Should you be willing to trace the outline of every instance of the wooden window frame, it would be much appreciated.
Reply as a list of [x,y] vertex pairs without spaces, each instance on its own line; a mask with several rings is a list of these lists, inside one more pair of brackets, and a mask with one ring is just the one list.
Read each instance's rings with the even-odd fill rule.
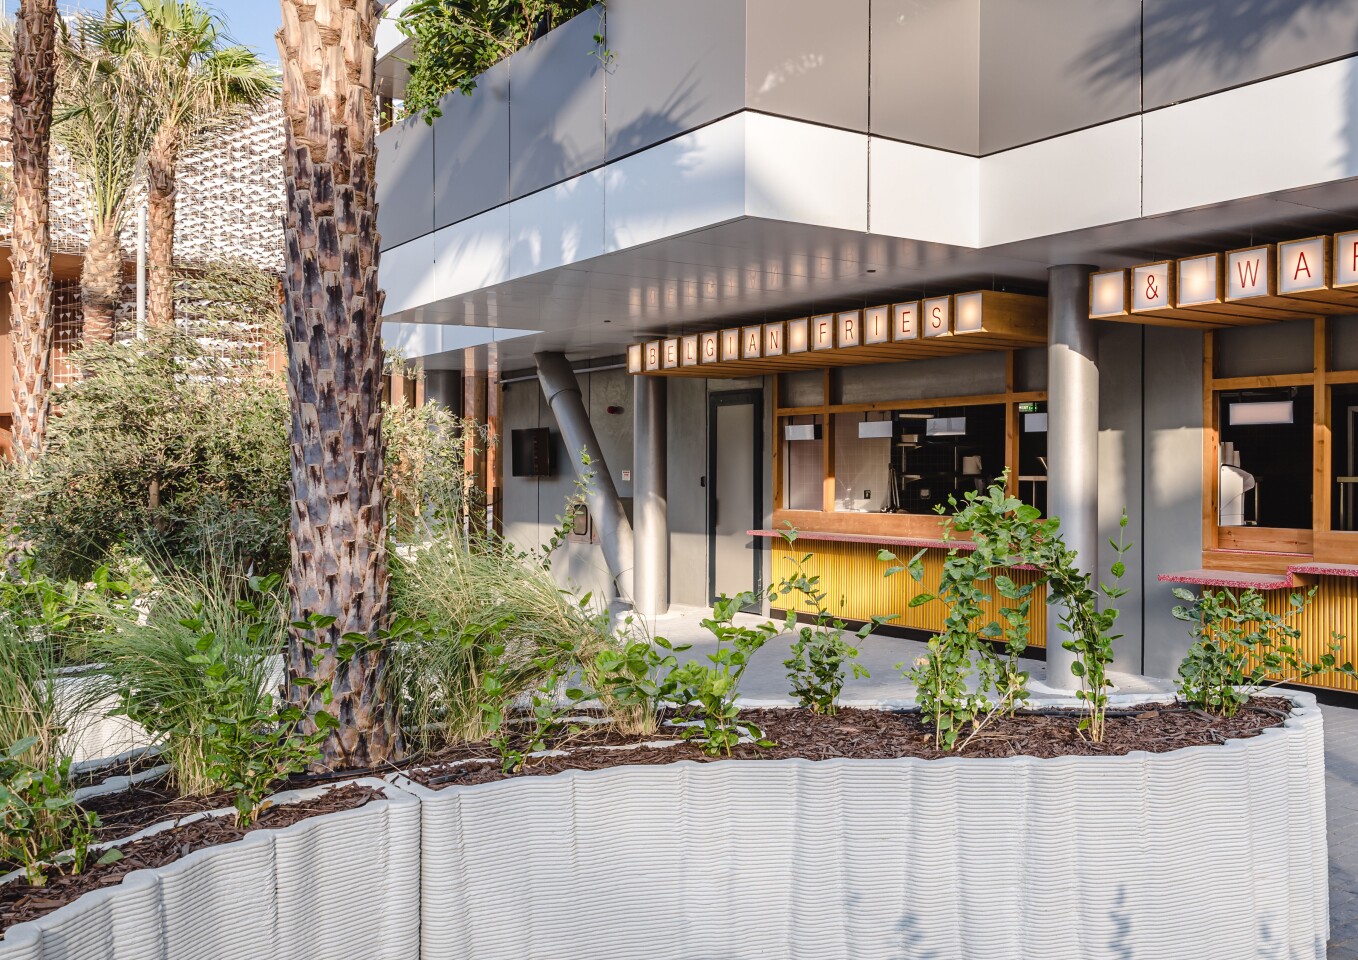
[[[1008,489],[1011,496],[1017,492],[1019,427],[1018,404],[1026,402],[1044,402],[1049,398],[1046,391],[1019,391],[1015,389],[1015,351],[1005,350],[1005,389],[1003,393],[844,404],[831,403],[832,391],[831,368],[822,368],[822,400],[820,404],[801,406],[781,406],[781,374],[773,374],[773,421],[775,432],[772,448],[773,523],[776,530],[789,523],[798,530],[831,533],[930,539],[941,536],[940,518],[924,514],[895,514],[842,512],[834,510],[835,490],[835,414],[907,410],[941,406],[1005,405],[1005,463],[1009,470]],[[820,511],[783,509],[783,445],[780,426],[785,417],[820,415],[822,420],[823,467],[822,506]]]
[[[1204,332],[1203,367],[1203,463],[1202,550],[1204,567],[1281,574],[1301,557],[1322,562],[1351,562],[1358,553],[1358,533],[1332,530],[1332,433],[1331,386],[1358,383],[1358,370],[1332,370],[1327,317],[1313,317],[1312,370],[1306,373],[1217,378],[1215,367],[1215,331]],[[1311,529],[1219,527],[1218,503],[1219,394],[1226,391],[1291,386],[1311,386],[1313,394],[1312,440],[1313,446],[1312,495],[1313,512]]]

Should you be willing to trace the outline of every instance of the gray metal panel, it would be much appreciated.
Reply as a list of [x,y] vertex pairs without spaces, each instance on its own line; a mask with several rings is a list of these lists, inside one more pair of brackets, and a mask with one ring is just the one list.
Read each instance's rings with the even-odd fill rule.
[[[629,501],[633,496],[633,482],[630,476],[634,467],[632,378],[623,370],[588,373],[588,388],[586,398],[586,407],[608,469],[620,498]],[[622,480],[622,470],[629,470],[629,480]],[[618,408],[619,413],[608,413],[608,407]]]
[[981,19],[980,92],[980,152],[986,154],[1136,113],[1140,108],[1140,0],[1025,0],[983,0]]
[[432,129],[420,118],[410,118],[396,123],[377,137],[378,152],[376,166],[378,210],[378,225],[382,249],[389,249],[407,241],[432,232],[434,228],[433,207],[429,200],[434,174],[434,137]]
[[614,159],[739,110],[743,105],[745,74],[745,1],[737,0],[609,0],[607,18],[607,45],[614,56],[607,69],[607,158]]
[[1314,345],[1313,320],[1296,320],[1279,323],[1240,327],[1219,331],[1214,337],[1214,358],[1215,374],[1220,377],[1232,377],[1310,373],[1314,367]]
[[668,511],[670,542],[670,599],[673,604],[704,606],[708,603],[707,500],[705,480],[707,449],[707,403],[708,381],[696,378],[676,377],[670,380],[667,415],[668,483]]
[[1358,316],[1330,317],[1327,322],[1327,329],[1330,335],[1331,367],[1338,370],[1358,370]]
[[871,132],[881,136],[976,155],[979,143],[980,0],[874,0],[871,18]]
[[468,96],[456,91],[441,100],[442,117],[435,122],[434,216],[436,230],[506,202],[509,198],[510,105],[510,62],[503,61],[482,74],[474,91]]
[[1196,331],[1147,326],[1145,336],[1143,537],[1139,548],[1143,556],[1144,636],[1144,674],[1172,678],[1190,643],[1187,626],[1173,618],[1171,585],[1157,581],[1158,574],[1201,567],[1202,451],[1202,334]]
[[[1147,110],[1358,52],[1358,4],[1348,0],[1160,0],[1144,0],[1144,102]],[[1112,35],[1102,49],[1109,69],[1116,72],[1113,52],[1119,38]]]
[[[503,472],[501,508],[504,533],[508,539],[525,549],[530,549],[543,541],[545,532],[538,515],[538,478],[514,476],[507,456]],[[536,380],[502,385],[501,410],[503,436],[508,449],[513,430],[535,428],[541,425],[541,389]],[[546,412],[547,422],[551,423],[551,413]]]
[[779,115],[865,132],[868,128],[869,0],[838,0],[830,11],[822,0],[747,0],[747,49],[745,97],[747,107]]
[[602,30],[597,7],[556,28],[508,60],[513,80],[510,113],[510,198],[517,198],[590,169],[603,162],[604,114],[604,71],[594,36]]
[[855,403],[954,397],[960,392],[980,395],[1003,393],[1005,386],[1005,365],[1003,352],[960,355],[897,363],[838,368],[832,371],[832,389],[837,378],[838,388],[832,402]]
[[1143,540],[1142,483],[1143,438],[1142,433],[1142,327],[1129,324],[1102,324],[1099,333],[1099,548],[1096,569],[1090,571],[1099,583],[1113,584],[1110,569],[1118,557],[1108,541],[1119,538],[1118,522],[1125,507],[1129,521],[1124,541],[1135,545],[1123,558],[1127,570],[1120,584],[1128,593],[1112,603],[1119,611],[1115,632],[1123,636],[1114,642],[1115,670],[1139,674],[1142,654],[1142,606],[1144,553],[1140,546]]

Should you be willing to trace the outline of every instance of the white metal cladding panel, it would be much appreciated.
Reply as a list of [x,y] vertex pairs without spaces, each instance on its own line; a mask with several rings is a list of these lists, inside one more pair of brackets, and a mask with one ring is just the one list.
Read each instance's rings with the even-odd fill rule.
[[413,0],[390,0],[376,29],[374,38],[378,60],[390,53],[404,41],[404,36],[400,31],[396,24],[404,9]]
[[1358,60],[1350,58],[1154,111],[1145,115],[1145,211],[1146,216],[1319,183],[1358,176]]
[[510,234],[510,276],[516,278],[574,263],[600,255],[604,252],[604,193],[602,171],[593,171],[514,201],[509,208]]
[[433,234],[434,246],[435,299],[441,299],[491,286],[510,280],[510,205],[502,206],[441,229]]
[[867,230],[867,139],[865,135],[757,113],[745,114],[745,212],[750,216],[859,231]]
[[1222,746],[1105,758],[687,763],[556,775],[435,793],[412,786],[422,799],[422,957],[427,958],[544,958],[570,954],[619,958],[742,957],[1114,957],[1146,960],[1324,956],[1328,922],[1321,716],[1313,698],[1301,695],[1301,707],[1285,728]]
[[607,165],[603,172],[605,196],[604,245],[608,252],[619,250],[734,219],[745,214],[746,163],[745,114],[738,114]]
[[379,284],[385,292],[383,314],[389,315],[431,303],[437,299],[435,264],[435,234],[426,234],[398,246],[382,250],[379,265]]
[[980,211],[979,237],[981,246],[989,246],[1138,218],[1141,214],[1141,117],[1132,117],[986,157],[981,160],[979,207]]
[[968,247],[978,247],[980,159],[974,157],[871,137],[869,161],[870,232],[877,234],[933,241]]

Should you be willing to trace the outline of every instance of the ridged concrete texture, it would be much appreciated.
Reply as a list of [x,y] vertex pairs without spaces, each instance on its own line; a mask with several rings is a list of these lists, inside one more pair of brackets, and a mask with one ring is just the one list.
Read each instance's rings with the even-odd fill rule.
[[1222,960],[1323,957],[1328,927],[1321,715],[1312,696],[1302,694],[1287,726],[1247,740],[1162,754],[1044,760],[747,761],[608,769],[431,792],[411,786],[422,797],[422,958],[472,960],[578,957],[638,958],[1110,958]]
[[279,830],[257,830],[238,842],[204,849],[161,869],[131,872],[120,885],[99,890],[39,920],[11,928],[0,947],[0,960],[339,960],[351,957],[367,960],[417,960],[419,953],[419,807],[414,797],[374,780],[362,782],[385,789],[389,797],[354,810],[313,818]]

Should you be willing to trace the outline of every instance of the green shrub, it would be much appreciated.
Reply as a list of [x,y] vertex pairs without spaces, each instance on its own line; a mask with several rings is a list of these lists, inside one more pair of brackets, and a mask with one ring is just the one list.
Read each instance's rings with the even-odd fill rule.
[[[962,503],[948,499],[954,511],[944,532],[947,537],[954,531],[971,532],[973,550],[951,549],[936,593],[921,591],[910,599],[910,607],[940,601],[948,608],[942,631],[930,639],[925,653],[907,673],[916,688],[922,716],[933,729],[935,744],[942,749],[962,749],[994,716],[1011,711],[1027,696],[1028,673],[1017,664],[1027,645],[1032,584],[1018,585],[1003,571],[1024,563],[1033,553],[1036,540],[1055,533],[1054,523],[1042,520],[1038,510],[1006,495],[1002,481],[993,484],[984,495],[968,491]],[[902,567],[890,551],[881,550],[878,558],[892,563],[885,573],[889,577],[905,569],[916,583],[923,583],[923,549]],[[982,623],[985,605],[991,598],[989,583],[1008,604],[1001,607],[1000,619]],[[1003,642],[1006,655],[998,655],[991,641]],[[974,673],[977,679],[974,690],[967,679]]]
[[484,495],[468,484],[465,469],[466,446],[469,439],[477,449],[484,449],[487,439],[484,426],[456,415],[435,404],[414,408],[401,403],[385,407],[383,428],[386,445],[386,491],[391,536],[402,541],[416,540],[430,529],[437,530],[448,524],[460,525],[465,506],[482,506]]
[[1314,588],[1306,594],[1292,593],[1287,614],[1280,615],[1269,610],[1263,594],[1250,588],[1238,595],[1229,590],[1203,589],[1199,595],[1183,588],[1174,588],[1174,595],[1185,603],[1172,608],[1174,617],[1190,624],[1193,643],[1178,669],[1177,685],[1181,697],[1190,704],[1210,713],[1231,717],[1260,689],[1334,672],[1355,676],[1353,664],[1338,661],[1342,638],[1336,634],[1328,652],[1315,662],[1306,661],[1299,648],[1300,631],[1288,621],[1302,612],[1314,597]]
[[735,615],[744,607],[756,602],[758,596],[751,591],[732,597],[721,596],[714,605],[712,617],[703,620],[701,625],[718,639],[717,649],[705,657],[710,665],[691,660],[669,673],[661,693],[677,705],[679,721],[693,724],[684,730],[685,740],[702,736],[704,750],[710,755],[729,754],[744,734],[760,745],[770,745],[752,722],[740,720],[737,702],[740,683],[752,655],[779,631],[771,621],[749,627],[734,624]]
[[[81,810],[75,801],[69,783],[70,758],[53,760],[44,765],[36,765],[26,758],[38,747],[37,739],[31,737],[12,744],[0,754],[0,860],[21,864],[26,880],[33,886],[45,886],[52,870],[77,874],[85,869],[99,820],[96,814]],[[119,851],[111,848],[99,859],[98,863],[111,863],[122,857]]]
[[[587,598],[581,602],[559,587],[548,569],[497,537],[469,537],[449,524],[422,543],[398,548],[392,559],[391,590],[393,614],[418,624],[417,639],[393,646],[393,673],[402,695],[404,729],[413,740],[427,746],[480,740],[496,732],[511,703],[539,685],[544,676],[544,657],[566,642],[591,662],[602,641]],[[482,709],[489,702],[499,705],[494,713]]]
[[[241,777],[228,776],[230,746],[222,746],[220,737],[243,739],[277,713],[273,689],[282,678],[281,661],[287,624],[286,605],[277,576],[257,580],[218,570],[199,574],[168,574],[157,583],[146,611],[128,616],[97,643],[98,656],[104,662],[109,691],[119,699],[120,711],[164,743],[178,789],[185,795],[202,795],[233,786]],[[222,724],[239,724],[240,730],[221,732]]]
[[201,568],[211,559],[228,559],[243,569],[280,570],[286,566],[289,499],[288,403],[283,378],[242,371],[222,358],[207,355],[194,339],[155,331],[149,339],[128,344],[91,344],[80,352],[80,362],[90,375],[61,391],[61,416],[52,418],[44,455],[26,468],[11,466],[0,470],[0,520],[19,528],[47,574],[84,580],[117,545],[172,565]]
[[667,677],[679,665],[674,654],[691,649],[689,644],[674,645],[661,636],[653,639],[635,637],[630,616],[611,643],[598,651],[588,671],[592,686],[597,692],[607,714],[620,733],[648,737],[656,732]]
[[[837,712],[838,699],[846,678],[846,663],[856,679],[869,677],[868,671],[857,662],[858,650],[844,639],[845,622],[831,614],[825,605],[829,595],[821,586],[819,576],[807,574],[807,565],[814,554],[808,553],[790,561],[794,566],[794,573],[783,578],[772,591],[773,597],[792,598],[813,608],[813,624],[799,626],[795,603],[788,603],[785,630],[796,637],[791,646],[791,656],[784,662],[793,695],[797,697],[799,705],[816,713],[831,715]],[[874,618],[857,631],[858,639],[865,639],[875,626],[890,618]],[[798,532],[790,525],[779,533],[790,547],[798,538]]]

